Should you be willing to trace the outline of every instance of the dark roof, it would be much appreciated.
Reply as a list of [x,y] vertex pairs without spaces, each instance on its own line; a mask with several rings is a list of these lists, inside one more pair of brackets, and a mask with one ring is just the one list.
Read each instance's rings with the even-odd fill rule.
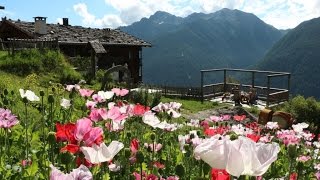
[[117,29],[112,29],[106,28],[102,29],[94,28],[87,28],[80,26],[69,26],[71,25],[66,26],[57,24],[47,24],[47,34],[43,35],[36,34],[34,31],[34,23],[32,22],[19,21],[5,20],[6,21],[22,30],[27,32],[35,38],[43,39],[54,39],[58,38],[60,43],[87,43],[91,41],[98,41],[104,45],[116,45],[147,46],[151,46],[151,44],[143,40],[128,34]]
[[102,44],[98,41],[90,41],[89,43],[94,51],[95,51],[96,54],[102,54],[107,53],[105,49]]

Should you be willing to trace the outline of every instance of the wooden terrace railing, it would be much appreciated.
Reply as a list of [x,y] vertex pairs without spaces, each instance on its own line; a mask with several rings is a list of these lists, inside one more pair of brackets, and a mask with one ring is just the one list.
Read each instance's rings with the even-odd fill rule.
[[[260,99],[266,100],[266,105],[267,107],[273,104],[283,102],[289,100],[290,86],[290,82],[291,74],[286,72],[264,71],[255,70],[235,69],[231,69],[225,68],[223,69],[215,69],[201,70],[201,91],[200,89],[201,95],[201,100],[213,98],[217,96],[221,95],[227,92],[231,92],[232,88],[236,85],[240,85],[240,84],[230,83],[227,82],[227,76],[228,72],[232,72],[251,73],[251,84],[241,84],[242,89],[240,90],[248,91],[252,87],[257,89],[257,93]],[[209,84],[204,84],[204,80],[205,76],[209,73],[221,72],[222,70],[224,74],[224,79],[223,83]],[[287,77],[287,89],[271,87],[271,83],[272,79],[278,77]],[[260,73],[266,74],[267,82],[266,86],[255,86],[255,78],[256,74],[262,74]]]

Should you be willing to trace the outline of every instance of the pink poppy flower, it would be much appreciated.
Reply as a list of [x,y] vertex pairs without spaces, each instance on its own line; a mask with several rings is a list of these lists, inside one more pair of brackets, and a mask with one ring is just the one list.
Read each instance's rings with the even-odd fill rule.
[[112,119],[114,121],[121,121],[127,118],[128,116],[126,114],[122,114],[120,111],[120,108],[116,106],[114,106],[107,112],[107,116],[105,116],[109,119]]
[[147,148],[150,148],[151,151],[157,152],[161,150],[162,146],[162,144],[158,143],[159,144],[155,143],[154,144],[152,143],[150,144],[146,143],[143,145]]
[[22,160],[21,163],[22,166],[24,167],[28,166],[32,164],[32,161],[30,160]]
[[216,115],[212,116],[209,117],[211,121],[215,122],[219,122],[222,121],[220,116],[214,116]]
[[298,157],[295,159],[299,162],[305,162],[311,159],[311,157],[310,156],[306,156],[302,155]]
[[100,103],[105,101],[102,97],[97,94],[93,94],[95,95],[92,95],[92,98],[95,102]]
[[92,109],[96,107],[97,103],[97,102],[92,101],[88,100],[87,99],[86,106],[88,109]]
[[150,174],[144,179],[149,180],[158,180],[159,179],[156,175],[152,174]]
[[52,165],[50,165],[51,169],[50,176],[50,180],[79,180],[77,179],[86,180],[92,180],[93,178],[93,176],[87,167],[83,165],[80,165],[77,169],[73,169],[69,174],[65,174]]
[[318,180],[320,180],[320,171],[317,171],[319,172],[315,173],[315,175],[317,179]]
[[85,89],[79,89],[79,92],[82,97],[90,97],[94,91],[95,90]]
[[160,179],[163,180],[179,180],[179,177],[177,176],[170,176],[165,179]]
[[70,92],[71,91],[74,89],[77,90],[81,89],[79,88],[81,87],[77,84],[73,85],[66,85],[66,88],[65,89]]
[[92,122],[91,120],[87,118],[85,118],[77,120],[76,125],[75,132],[75,136],[76,140],[80,142],[81,141],[82,141],[85,134],[92,130]]
[[221,115],[221,120],[224,121],[230,120],[231,116],[226,114],[225,115]]
[[89,117],[92,121],[97,122],[103,119],[108,119],[107,112],[108,111],[104,108],[99,108],[101,109],[92,109],[89,115]]
[[103,131],[101,127],[95,127],[93,128],[88,132],[84,135],[83,140],[86,146],[92,146],[93,143],[98,144],[102,143],[101,142],[101,139],[103,135]]
[[268,129],[278,129],[279,127],[278,122],[266,122],[268,123],[264,126]]
[[19,121],[15,115],[11,113],[12,112],[8,109],[6,109],[0,108],[0,128],[10,128],[14,126],[19,123]]
[[116,94],[116,96],[121,96],[122,97],[128,94],[129,92],[129,90],[125,89],[116,88],[112,88],[114,89],[110,90]]

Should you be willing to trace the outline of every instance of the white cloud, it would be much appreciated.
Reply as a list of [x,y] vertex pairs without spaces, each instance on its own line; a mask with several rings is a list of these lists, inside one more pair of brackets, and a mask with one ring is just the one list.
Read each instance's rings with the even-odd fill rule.
[[84,25],[89,25],[95,22],[95,16],[89,13],[87,9],[87,5],[84,3],[79,3],[75,5],[74,4],[73,8],[75,12],[83,18],[82,21]]
[[88,12],[87,5],[83,3],[79,3],[73,6],[75,12],[82,17],[82,23],[86,26],[111,27],[117,27],[121,25],[128,25],[139,20],[144,17],[148,17],[159,10],[168,12],[175,15],[184,17],[194,12],[212,13],[223,8],[236,9],[255,14],[265,22],[279,28],[285,29],[288,28],[293,28],[303,21],[320,16],[320,0],[244,0],[104,0],[107,6],[113,8],[116,13],[112,14],[105,14],[102,18],[98,18],[94,15]]
[[101,18],[96,18],[95,15],[92,14],[88,12],[87,5],[84,3],[79,3],[75,5],[74,4],[73,8],[76,13],[80,16],[82,17],[82,21],[83,25],[87,26],[106,27],[116,28],[117,27],[124,24],[119,16],[112,14],[107,14],[105,15]]
[[57,18],[56,21],[56,23],[63,24],[63,22],[62,18]]

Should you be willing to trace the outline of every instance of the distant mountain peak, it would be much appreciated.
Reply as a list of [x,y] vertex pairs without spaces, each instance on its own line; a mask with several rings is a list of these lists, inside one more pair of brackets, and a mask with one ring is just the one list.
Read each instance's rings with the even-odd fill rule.
[[183,18],[179,17],[178,17],[167,12],[162,11],[158,11],[154,13],[154,14],[150,16],[149,20],[154,22],[157,23],[165,23],[163,22],[170,23],[174,23],[178,20]]

